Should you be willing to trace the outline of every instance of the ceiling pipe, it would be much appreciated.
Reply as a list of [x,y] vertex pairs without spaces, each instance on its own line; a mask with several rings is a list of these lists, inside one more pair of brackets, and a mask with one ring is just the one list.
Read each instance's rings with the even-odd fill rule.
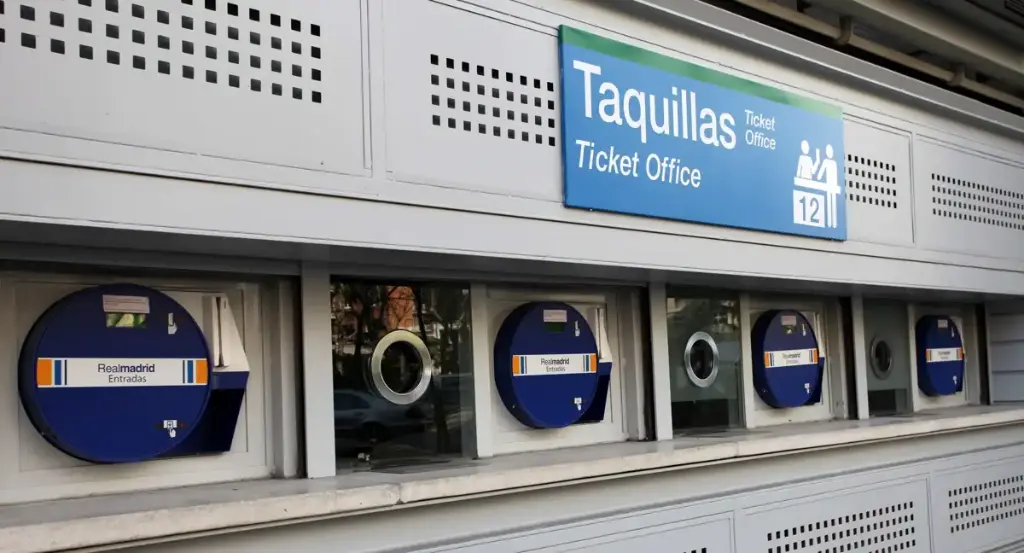
[[951,87],[963,89],[1024,111],[1024,100],[1013,95],[966,77],[966,67],[962,64],[952,71],[925,62],[913,56],[863,38],[853,33],[853,17],[843,16],[838,27],[768,0],[732,0],[735,2],[818,34],[832,38],[836,45],[853,47],[898,64],[946,83]]
[[[943,57],[963,62],[1003,81],[1019,85],[1024,84],[1024,58],[1018,49],[993,33],[972,27],[969,19],[953,17],[927,5],[907,0],[813,0],[816,4],[870,23],[872,27],[904,39]],[[961,4],[968,4],[963,0],[956,0]]]

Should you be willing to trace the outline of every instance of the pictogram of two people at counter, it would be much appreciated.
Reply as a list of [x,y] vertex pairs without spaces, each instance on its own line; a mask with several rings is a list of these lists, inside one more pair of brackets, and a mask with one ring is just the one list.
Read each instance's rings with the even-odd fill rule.
[[839,184],[839,169],[834,150],[831,144],[826,145],[825,152],[825,159],[821,159],[821,151],[815,147],[814,160],[810,155],[810,143],[806,140],[801,140],[801,154],[798,161],[797,173],[793,183],[797,186],[821,191],[826,194],[826,209],[828,226],[835,227],[838,221],[837,204],[837,197],[841,190]]

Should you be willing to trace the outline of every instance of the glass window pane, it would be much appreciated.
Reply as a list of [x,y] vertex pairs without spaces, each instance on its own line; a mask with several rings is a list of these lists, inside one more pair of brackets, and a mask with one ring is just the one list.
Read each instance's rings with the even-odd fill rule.
[[911,412],[911,362],[907,308],[905,303],[894,301],[865,299],[863,303],[863,316],[865,337],[866,357],[868,362],[867,381],[869,412],[871,416],[886,416]]
[[704,298],[669,289],[667,307],[673,427],[675,432],[683,433],[697,429],[737,427],[741,425],[741,342],[738,298],[728,297]]
[[466,455],[473,433],[471,322],[468,287],[448,284],[410,284],[355,281],[335,281],[332,285],[332,327],[334,368],[336,448],[340,467],[397,465],[441,461]]

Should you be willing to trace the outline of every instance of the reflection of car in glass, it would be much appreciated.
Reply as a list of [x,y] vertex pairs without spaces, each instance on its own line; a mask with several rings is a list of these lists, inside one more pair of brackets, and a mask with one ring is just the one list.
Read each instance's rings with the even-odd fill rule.
[[422,432],[431,421],[431,407],[424,402],[406,406],[396,405],[369,393],[351,390],[335,390],[334,395],[335,427],[337,450],[358,449],[382,443],[411,433]]

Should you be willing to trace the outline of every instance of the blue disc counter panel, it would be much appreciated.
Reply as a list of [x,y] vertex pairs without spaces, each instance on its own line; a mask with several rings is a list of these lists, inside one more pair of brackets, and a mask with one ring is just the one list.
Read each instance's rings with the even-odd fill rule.
[[526,426],[542,429],[563,428],[577,423],[603,420],[608,392],[612,363],[599,361],[599,351],[593,331],[584,317],[570,305],[556,302],[536,302],[518,306],[504,321],[497,335],[494,351],[494,378],[502,401],[511,414]]
[[761,314],[753,326],[751,340],[753,352],[753,378],[755,387],[762,400],[772,408],[792,408],[815,404],[820,401],[824,367],[824,361],[820,354],[819,344],[812,325],[801,312],[791,310],[772,310]]
[[918,385],[921,391],[929,396],[945,396],[962,392],[965,372],[965,358],[961,333],[955,321],[947,316],[924,316],[916,324],[916,333]]
[[248,375],[221,383],[212,371],[211,354],[204,334],[187,310],[167,295],[152,289],[127,283],[86,288],[66,296],[48,309],[35,323],[24,343],[19,362],[19,391],[23,405],[33,425],[49,443],[69,455],[94,463],[131,463],[162,457],[229,450]]

